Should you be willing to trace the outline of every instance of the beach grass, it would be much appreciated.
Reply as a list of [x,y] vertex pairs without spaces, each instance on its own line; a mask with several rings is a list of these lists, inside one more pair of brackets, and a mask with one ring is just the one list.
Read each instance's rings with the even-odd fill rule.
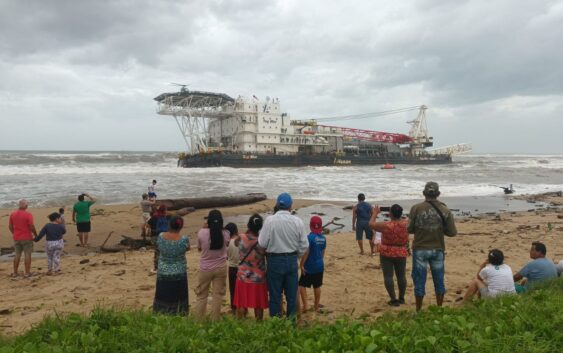
[[478,300],[473,303],[456,308],[442,308],[432,307],[417,314],[411,310],[383,316],[374,321],[340,319],[330,324],[317,323],[300,327],[287,320],[270,319],[260,323],[249,320],[242,321],[226,318],[216,323],[197,323],[190,319],[159,315],[141,311],[115,311],[104,309],[96,309],[88,316],[73,314],[62,317],[49,317],[23,335],[10,338],[0,338],[0,353],[15,352],[237,352],[419,352],[445,352],[544,353],[561,352],[563,345],[563,277],[523,295],[502,297],[492,300]]

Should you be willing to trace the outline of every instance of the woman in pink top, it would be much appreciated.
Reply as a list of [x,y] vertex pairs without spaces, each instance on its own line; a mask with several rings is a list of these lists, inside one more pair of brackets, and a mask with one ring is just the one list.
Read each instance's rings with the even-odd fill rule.
[[222,302],[226,293],[227,267],[227,249],[230,238],[230,234],[227,230],[223,229],[223,219],[220,210],[213,210],[209,212],[207,220],[207,228],[202,228],[198,233],[198,249],[201,253],[198,283],[195,289],[197,300],[194,312],[195,317],[201,319],[205,316],[210,285],[212,286],[211,320],[219,320],[221,307]]

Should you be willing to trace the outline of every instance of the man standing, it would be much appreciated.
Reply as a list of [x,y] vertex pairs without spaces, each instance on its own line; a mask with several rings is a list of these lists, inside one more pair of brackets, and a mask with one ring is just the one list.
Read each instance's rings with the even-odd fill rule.
[[363,242],[363,233],[365,232],[366,237],[369,242],[372,256],[375,255],[375,246],[373,236],[373,232],[369,226],[370,219],[372,214],[372,206],[365,201],[365,196],[362,192],[357,196],[358,202],[353,208],[352,227],[356,234],[356,239],[358,243],[360,250],[360,255],[364,255]]
[[514,281],[519,281],[525,278],[524,284],[524,288],[527,289],[540,282],[548,279],[557,278],[557,268],[553,262],[545,258],[547,252],[546,247],[542,242],[533,242],[530,251],[530,258],[534,259],[527,264],[519,271],[514,276]]
[[12,277],[15,278],[18,276],[18,270],[22,252],[24,253],[25,278],[31,277],[31,256],[33,249],[33,240],[37,235],[33,220],[32,214],[27,211],[28,203],[25,199],[19,201],[18,209],[10,214],[9,221],[9,229],[13,236],[15,252]]
[[145,192],[143,195],[142,193],[142,200],[140,203],[140,205],[142,213],[143,224],[142,225],[142,231],[141,235],[144,240],[149,232],[150,234],[150,228],[148,224],[149,219],[150,220],[152,213],[152,208],[155,203],[155,201],[153,200],[149,200],[148,196]]
[[[91,223],[90,208],[97,200],[89,195],[89,194],[85,193],[78,196],[78,202],[74,204],[73,209],[72,219],[76,224],[81,247],[88,247],[88,237],[91,230]],[[84,201],[86,196],[90,200]]]
[[455,236],[457,233],[452,213],[444,203],[437,201],[437,199],[440,194],[438,184],[434,182],[427,182],[423,192],[426,201],[417,204],[412,207],[409,214],[410,218],[408,229],[409,233],[414,234],[413,249],[413,259],[412,276],[414,284],[417,312],[421,309],[425,292],[428,264],[430,267],[435,289],[437,305],[442,306],[445,292],[444,277],[445,270],[444,263],[444,258],[445,246],[444,235],[449,236]]
[[271,317],[281,316],[281,301],[282,291],[285,292],[287,307],[286,313],[288,317],[296,316],[297,312],[298,268],[298,255],[303,255],[309,246],[304,224],[301,219],[290,214],[292,199],[288,193],[283,193],[278,196],[276,206],[278,210],[275,214],[267,217],[259,236],[258,245],[267,250],[267,278],[269,294],[269,311]]

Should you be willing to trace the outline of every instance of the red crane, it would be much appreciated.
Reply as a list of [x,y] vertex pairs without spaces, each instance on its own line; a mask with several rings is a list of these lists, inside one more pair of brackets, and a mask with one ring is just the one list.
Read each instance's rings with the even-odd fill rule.
[[364,141],[381,142],[401,144],[409,143],[415,141],[409,136],[404,134],[392,133],[369,130],[351,128],[341,127],[326,125],[317,125],[320,127],[324,127],[332,129],[335,129],[346,137]]

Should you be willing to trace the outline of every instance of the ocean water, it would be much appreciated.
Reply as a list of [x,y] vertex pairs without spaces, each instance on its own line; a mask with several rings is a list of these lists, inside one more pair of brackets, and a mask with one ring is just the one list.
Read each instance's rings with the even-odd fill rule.
[[226,167],[186,169],[176,167],[176,153],[150,152],[91,152],[3,151],[0,155],[0,207],[13,207],[20,198],[27,198],[33,206],[55,206],[72,204],[80,193],[87,192],[98,198],[103,203],[114,204],[137,202],[152,180],[157,179],[157,195],[161,198],[220,196],[262,191],[272,198],[284,191],[291,193],[294,198],[324,200],[353,201],[359,192],[365,193],[369,200],[403,200],[420,198],[425,182],[431,180],[438,182],[443,196],[456,197],[501,195],[503,191],[498,187],[513,184],[517,194],[563,190],[563,155],[475,155],[455,156],[453,164],[431,166],[399,165],[393,170],[381,170],[379,166],[343,167],[314,167],[235,169]]

